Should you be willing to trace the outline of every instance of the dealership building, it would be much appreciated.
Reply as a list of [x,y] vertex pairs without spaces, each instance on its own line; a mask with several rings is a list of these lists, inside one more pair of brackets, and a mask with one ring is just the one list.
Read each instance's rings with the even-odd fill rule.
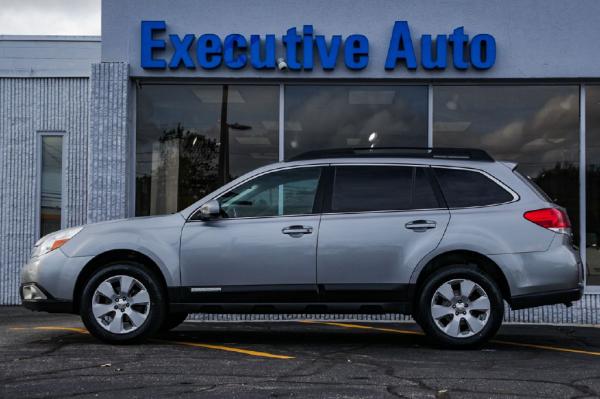
[[344,147],[471,147],[484,149],[497,159],[514,162],[559,204],[567,208],[586,271],[585,297],[570,308],[560,305],[506,312],[507,321],[600,324],[600,44],[599,1],[427,1],[359,0],[337,1],[248,1],[172,0],[159,2],[106,0],[102,2],[102,37],[0,36],[0,305],[19,304],[19,271],[39,237],[60,228],[113,219],[178,212],[218,187],[248,171],[311,150]]

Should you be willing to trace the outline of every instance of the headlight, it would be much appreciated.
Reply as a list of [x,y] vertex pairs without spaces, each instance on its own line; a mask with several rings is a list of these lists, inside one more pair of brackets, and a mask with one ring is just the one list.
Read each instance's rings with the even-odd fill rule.
[[58,231],[50,234],[43,237],[36,243],[32,253],[32,257],[38,257],[59,248],[71,239],[83,229],[83,225],[78,227],[75,227]]

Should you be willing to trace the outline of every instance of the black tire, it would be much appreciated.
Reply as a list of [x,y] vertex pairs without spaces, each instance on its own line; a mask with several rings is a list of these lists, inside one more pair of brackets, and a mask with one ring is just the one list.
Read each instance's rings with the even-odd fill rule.
[[[129,261],[123,261],[109,264],[95,272],[87,281],[82,292],[80,311],[83,323],[93,336],[107,343],[114,344],[127,344],[139,342],[158,331],[166,316],[166,299],[156,276],[142,264]],[[134,331],[117,334],[109,331],[103,327],[93,314],[92,307],[95,292],[100,284],[111,277],[121,275],[133,277],[143,284],[148,293],[150,306],[145,320]]]
[[164,320],[159,330],[164,332],[169,331],[175,328],[181,324],[187,319],[188,313],[169,313]]
[[[445,267],[433,273],[427,280],[418,294],[415,318],[433,343],[448,348],[475,348],[481,346],[496,334],[501,325],[504,312],[504,304],[502,294],[496,282],[488,275],[474,265],[455,265]],[[490,308],[487,322],[481,330],[475,334],[467,337],[453,337],[445,333],[436,323],[432,315],[432,299],[437,289],[445,283],[457,279],[467,279],[479,285],[485,292],[489,300]],[[454,318],[454,314],[448,317]]]

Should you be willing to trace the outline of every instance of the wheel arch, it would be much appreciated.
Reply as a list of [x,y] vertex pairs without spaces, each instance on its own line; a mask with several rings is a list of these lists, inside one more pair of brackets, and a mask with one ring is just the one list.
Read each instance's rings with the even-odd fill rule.
[[148,256],[138,251],[127,249],[116,249],[107,251],[95,256],[87,263],[79,274],[77,278],[73,293],[73,313],[79,313],[80,309],[81,295],[84,287],[86,283],[95,271],[109,263],[121,261],[125,261],[136,262],[151,271],[158,279],[166,298],[169,299],[169,292],[166,280],[164,275],[157,263]]
[[419,271],[414,286],[414,290],[411,296],[414,298],[420,291],[428,277],[437,271],[452,265],[463,264],[472,264],[492,277],[497,282],[504,299],[510,303],[511,298],[510,287],[507,279],[501,268],[492,260],[488,257],[478,252],[467,250],[452,250],[437,255],[426,263],[424,267]]

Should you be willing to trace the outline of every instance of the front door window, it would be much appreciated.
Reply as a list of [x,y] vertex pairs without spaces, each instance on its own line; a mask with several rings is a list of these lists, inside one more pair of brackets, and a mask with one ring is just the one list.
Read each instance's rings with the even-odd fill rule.
[[311,214],[313,210],[321,169],[317,167],[308,167],[304,168],[290,169],[269,173],[242,184],[229,191],[219,198],[223,217],[229,218],[250,217],[266,217]]

